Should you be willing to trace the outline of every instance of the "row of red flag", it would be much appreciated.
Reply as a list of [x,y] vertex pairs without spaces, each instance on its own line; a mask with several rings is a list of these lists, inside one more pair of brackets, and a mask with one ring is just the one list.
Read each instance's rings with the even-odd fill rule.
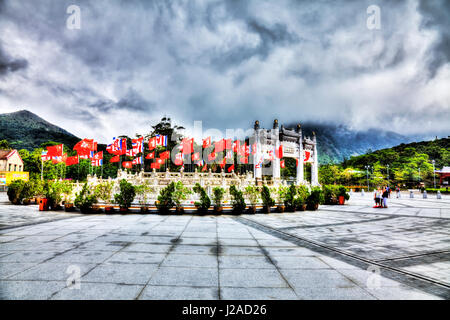
[[[68,157],[63,151],[63,144],[47,147],[47,151],[42,153],[42,159],[45,161],[50,160],[54,163],[64,162],[68,166],[78,164],[80,159],[91,159],[92,166],[99,166],[103,165],[103,152],[97,152],[97,143],[92,139],[83,139],[76,144],[73,149],[77,152],[77,156]],[[233,159],[233,152],[240,156],[239,162],[243,164],[248,164],[248,156],[256,154],[256,144],[248,145],[244,142],[242,146],[239,140],[233,141],[230,139],[223,139],[214,143],[214,149],[208,156],[208,161],[215,161],[217,153],[225,151],[225,156],[219,164],[223,169],[227,159]],[[111,163],[120,162],[120,156],[124,155],[132,157],[144,152],[144,141],[142,137],[136,139],[132,139],[132,149],[127,150],[127,140],[124,138],[114,138],[114,142],[107,146],[106,150],[110,153],[114,155],[110,160]],[[199,166],[203,166],[202,170],[206,170],[207,165],[201,160],[200,152],[194,152],[194,138],[184,138],[178,147],[179,151],[175,157],[175,165],[184,165],[183,157],[187,154],[192,154],[191,159]],[[155,159],[150,168],[159,169],[161,165],[165,163],[165,160],[170,159],[170,151],[167,150],[159,154],[159,158],[156,158],[155,151],[148,154],[144,159]],[[158,135],[149,139],[148,144],[149,149],[153,150],[158,146],[167,147],[167,136],[162,135]],[[123,161],[122,166],[130,169],[133,165],[144,164],[143,155],[130,161]],[[281,146],[273,152],[269,152],[269,160],[275,160],[275,156],[280,159],[283,157],[283,148]],[[211,137],[202,140],[202,148],[208,148],[212,146]],[[305,161],[308,161],[310,153],[305,151]],[[279,165],[284,168],[286,163],[282,160]],[[229,171],[234,170],[234,164],[230,167]]]

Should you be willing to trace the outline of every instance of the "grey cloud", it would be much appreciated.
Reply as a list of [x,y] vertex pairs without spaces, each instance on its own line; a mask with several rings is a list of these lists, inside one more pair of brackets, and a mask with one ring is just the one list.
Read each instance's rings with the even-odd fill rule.
[[127,93],[121,98],[117,101],[109,100],[99,100],[89,106],[92,109],[94,109],[99,112],[108,112],[118,110],[125,110],[137,112],[145,112],[150,111],[155,108],[156,104],[152,102],[145,100],[139,93],[132,89],[129,89]]
[[0,43],[0,76],[3,76],[9,74],[7,73],[12,73],[22,69],[26,69],[28,66],[28,62],[26,59],[18,58],[14,58],[7,54]]
[[423,16],[424,16],[423,27],[428,28],[438,31],[438,35],[439,39],[429,51],[430,56],[428,65],[431,76],[433,78],[439,68],[450,61],[450,2],[446,0],[440,0],[432,1],[420,0],[419,5],[419,9]]
[[[98,124],[103,121],[113,130],[120,125],[124,112],[133,120],[134,125],[169,115],[180,124],[188,126],[194,120],[203,120],[205,125],[218,128],[247,127],[256,119],[270,122],[275,118],[284,121],[333,121],[361,126],[380,126],[401,132],[410,130],[407,123],[413,121],[422,131],[448,127],[450,106],[440,88],[449,79],[445,73],[433,84],[438,70],[444,70],[450,59],[448,13],[449,2],[420,1],[417,9],[416,0],[391,2],[377,1],[382,10],[382,30],[371,31],[366,28],[366,8],[374,1],[296,1],[292,0],[266,1],[261,0],[225,1],[76,1],[81,8],[82,25],[80,30],[69,30],[65,28],[66,7],[74,1],[43,0],[38,3],[32,0],[5,0],[0,8],[0,40],[20,39],[25,44],[23,52],[31,55],[13,54],[14,58],[0,54],[0,62],[7,61],[0,84],[3,99],[10,104],[36,109],[47,102],[53,106],[64,105],[67,114],[73,114],[74,121]],[[34,66],[26,71],[27,86],[21,86],[10,76],[13,71],[24,70],[28,64]],[[420,112],[428,107],[441,112],[433,125],[430,117],[420,117]],[[422,30],[436,30],[437,40],[426,38]],[[367,121],[374,113],[384,121]],[[428,51],[424,57],[420,52],[424,45]],[[437,92],[435,102],[428,98]],[[14,53],[21,53],[21,47],[16,47]],[[78,131],[86,129],[80,124]],[[1,31],[13,30],[8,34]]]

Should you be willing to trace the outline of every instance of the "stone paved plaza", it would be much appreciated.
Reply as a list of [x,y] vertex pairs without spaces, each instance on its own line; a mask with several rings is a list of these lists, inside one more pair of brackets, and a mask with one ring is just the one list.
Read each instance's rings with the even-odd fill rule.
[[[39,212],[36,206],[14,206],[7,204],[5,194],[0,194],[0,299],[450,299],[450,197],[439,200],[430,195],[428,199],[414,198],[390,199],[388,209],[374,209],[370,195],[353,194],[347,206],[321,206],[319,211],[278,214],[203,216],[163,216],[154,214],[102,215],[89,215]],[[81,280],[72,285],[73,271],[80,272]]]

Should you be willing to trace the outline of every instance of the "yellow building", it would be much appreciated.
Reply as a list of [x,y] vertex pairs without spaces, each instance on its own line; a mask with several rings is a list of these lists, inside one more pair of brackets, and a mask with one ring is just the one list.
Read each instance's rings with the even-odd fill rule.
[[8,185],[14,180],[23,180],[28,181],[29,177],[29,173],[24,171],[24,165],[22,160],[17,150],[0,150],[0,186]]

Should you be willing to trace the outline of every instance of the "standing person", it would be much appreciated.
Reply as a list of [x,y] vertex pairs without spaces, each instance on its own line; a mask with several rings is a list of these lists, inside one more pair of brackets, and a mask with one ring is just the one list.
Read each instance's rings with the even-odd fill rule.
[[396,194],[397,198],[400,198],[400,188],[398,185],[396,188]]
[[379,186],[376,190],[375,188],[374,198],[375,202],[375,208],[379,208],[381,205],[381,194]]
[[387,199],[389,195],[389,193],[386,187],[383,191],[382,195],[383,205],[384,208],[387,208]]
[[390,186],[387,186],[386,188],[388,192],[388,198],[390,198],[391,190]]

